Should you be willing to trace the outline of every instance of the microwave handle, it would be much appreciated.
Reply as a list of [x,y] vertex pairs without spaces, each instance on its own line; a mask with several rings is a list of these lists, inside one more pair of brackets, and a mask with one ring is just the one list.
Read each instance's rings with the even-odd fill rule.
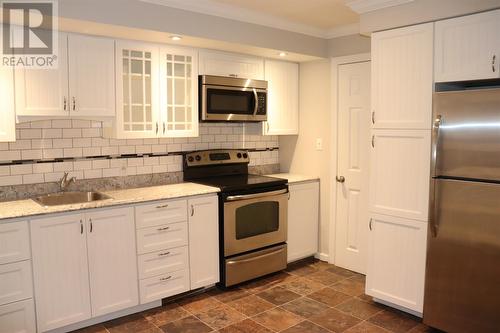
[[253,115],[255,116],[257,113],[259,107],[259,103],[258,96],[256,89],[254,87],[253,91],[255,100],[255,103]]

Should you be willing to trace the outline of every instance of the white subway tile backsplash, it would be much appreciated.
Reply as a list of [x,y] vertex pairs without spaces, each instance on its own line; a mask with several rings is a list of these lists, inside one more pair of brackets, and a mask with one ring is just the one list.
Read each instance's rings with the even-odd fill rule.
[[[242,124],[206,123],[200,124],[199,137],[183,138],[159,138],[122,140],[102,138],[102,122],[97,121],[60,119],[22,123],[16,126],[17,141],[12,143],[0,143],[0,161],[52,159],[63,158],[91,158],[97,156],[116,156],[122,154],[161,154],[196,150],[230,148],[264,149],[278,147],[278,136],[260,136],[261,125],[251,126]],[[25,164],[9,166],[0,166],[0,184],[16,185],[58,181],[65,170],[80,179],[87,178],[114,177],[131,175],[182,171],[182,155],[170,155],[168,156],[148,156],[133,158],[75,160],[73,161]],[[250,165],[269,164],[279,163],[279,151],[252,153]]]

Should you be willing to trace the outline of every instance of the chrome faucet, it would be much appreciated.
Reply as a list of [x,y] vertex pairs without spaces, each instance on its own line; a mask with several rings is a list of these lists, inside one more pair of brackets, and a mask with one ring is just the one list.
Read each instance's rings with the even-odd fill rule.
[[61,191],[65,191],[70,184],[76,181],[76,177],[70,177],[72,178],[68,179],[68,172],[64,172],[64,174],[59,183]]

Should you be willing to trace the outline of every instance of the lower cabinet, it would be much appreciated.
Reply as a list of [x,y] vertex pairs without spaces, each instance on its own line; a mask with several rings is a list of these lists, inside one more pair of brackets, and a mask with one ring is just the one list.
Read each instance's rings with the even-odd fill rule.
[[0,306],[0,333],[36,333],[35,314],[34,305],[32,299],[21,301]]
[[289,185],[290,198],[288,204],[288,233],[287,242],[288,248],[287,257],[287,261],[290,262],[316,254],[318,250],[318,246],[319,210],[319,182],[316,181],[293,184]]
[[426,252],[427,223],[425,222],[384,215],[373,214],[370,223],[368,260],[366,288],[366,293],[376,298],[405,308],[419,313],[423,312],[423,305],[425,270]]
[[72,214],[32,220],[31,225],[35,295],[38,327],[39,332],[46,331],[133,306],[138,304],[137,275],[137,268],[135,252],[135,233],[133,208],[103,210],[85,214]]
[[218,196],[210,196],[191,199],[188,201],[189,213],[189,239],[190,265],[191,281],[190,285],[192,289],[208,286],[216,283],[220,281],[219,266],[218,209]]

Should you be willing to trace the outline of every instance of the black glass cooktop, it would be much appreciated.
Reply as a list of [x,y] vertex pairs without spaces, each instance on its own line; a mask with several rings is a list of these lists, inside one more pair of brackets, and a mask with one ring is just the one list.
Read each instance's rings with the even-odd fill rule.
[[191,180],[193,182],[211,186],[217,187],[226,192],[229,191],[234,191],[252,189],[256,188],[277,186],[284,185],[287,183],[286,179],[264,176],[249,174],[242,175],[217,176],[204,178],[200,178]]

